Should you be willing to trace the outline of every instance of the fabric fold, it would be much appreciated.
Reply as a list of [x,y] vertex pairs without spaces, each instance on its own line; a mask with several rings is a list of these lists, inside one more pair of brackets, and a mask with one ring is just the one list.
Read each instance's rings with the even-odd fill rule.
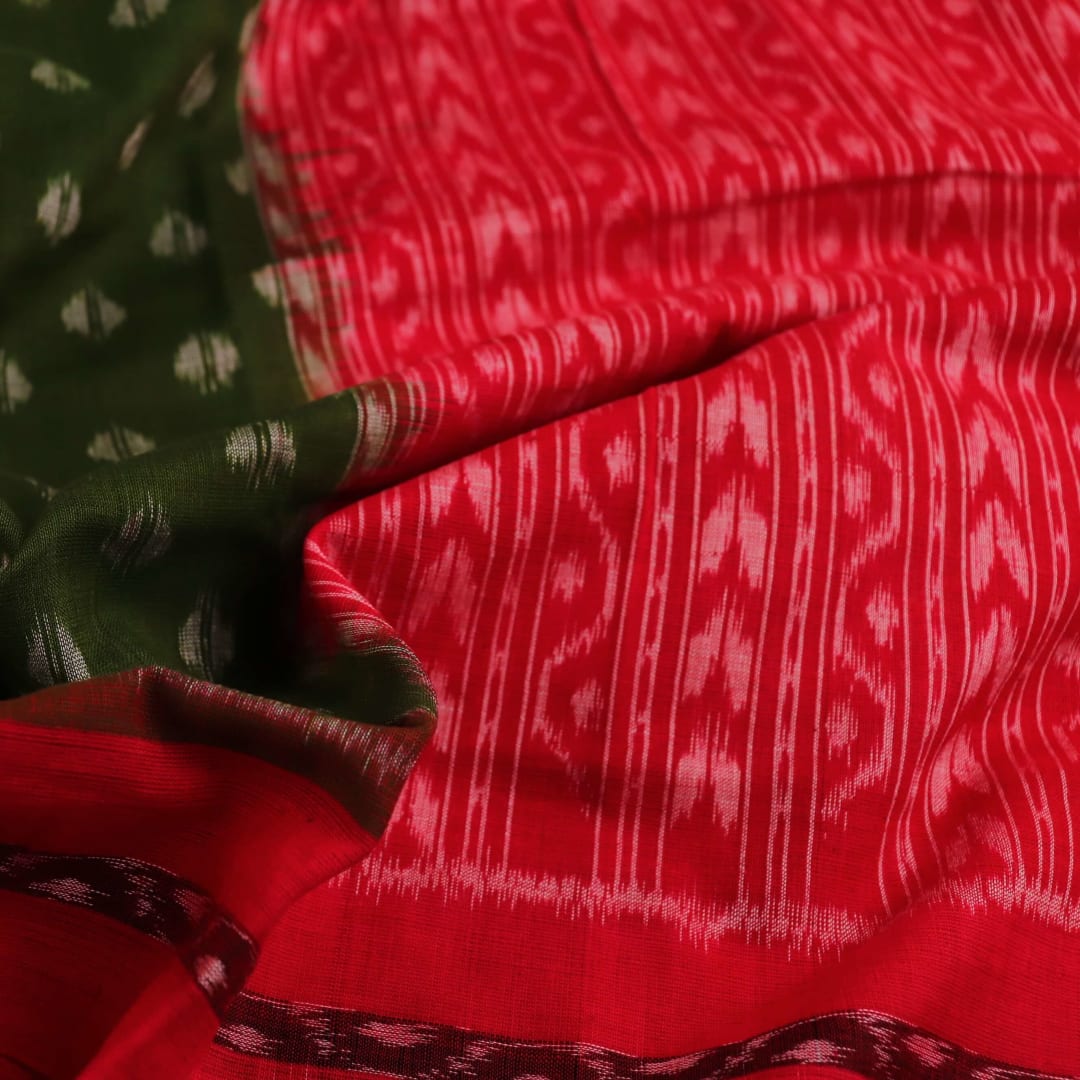
[[250,186],[236,114],[237,42],[251,31],[252,6],[244,2],[188,8],[100,1],[75,7],[24,6],[4,14],[5,71],[0,120],[5,154],[23,154],[22,168],[0,170],[3,203],[10,226],[0,247],[4,292],[0,458],[0,678],[7,699],[0,714],[5,780],[0,798],[0,904],[5,908],[0,1050],[36,1075],[108,1077],[188,1076],[248,976],[266,932],[297,897],[364,857],[380,833],[435,717],[432,689],[406,645],[359,595],[338,605],[353,631],[347,637],[306,593],[301,542],[311,522],[396,459],[418,423],[400,386],[387,381],[307,404],[292,363],[286,322],[260,289],[259,272],[271,263]]

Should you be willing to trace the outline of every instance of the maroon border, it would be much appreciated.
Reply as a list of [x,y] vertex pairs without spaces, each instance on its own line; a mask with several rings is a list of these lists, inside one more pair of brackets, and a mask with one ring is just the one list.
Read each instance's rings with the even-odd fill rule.
[[239,995],[215,1041],[221,1046],[245,1055],[286,1063],[394,1077],[433,1080],[570,1080],[717,1080],[747,1076],[772,1068],[803,1065],[834,1066],[873,1080],[1051,1080],[1051,1074],[1022,1069],[971,1052],[925,1030],[880,1013],[863,1010],[837,1012],[803,1019],[745,1040],[694,1053],[667,1058],[642,1058],[586,1044],[514,1040],[447,1026],[396,1019],[363,1012],[281,1001],[245,992]]
[[255,941],[201,889],[158,866],[130,858],[45,853],[14,845],[0,845],[0,889],[79,907],[109,917],[177,950],[178,956],[217,1013],[222,1015],[252,971],[258,951]]

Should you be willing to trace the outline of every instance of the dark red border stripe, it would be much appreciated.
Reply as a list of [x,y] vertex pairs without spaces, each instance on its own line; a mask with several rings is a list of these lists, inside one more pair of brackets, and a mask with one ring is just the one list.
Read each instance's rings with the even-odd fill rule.
[[250,974],[257,955],[256,942],[224,912],[210,896],[196,886],[151,863],[127,858],[46,853],[12,845],[0,845],[0,889],[83,908],[116,920],[175,949],[216,1012],[221,1016]]
[[504,1080],[508,1077],[527,1077],[531,1080],[702,1080],[745,1077],[770,1068],[800,1065],[831,1065],[874,1080],[964,1080],[1066,1080],[1057,1076],[1018,1068],[970,1052],[935,1035],[884,1014],[864,1010],[833,1013],[805,1019],[737,1043],[672,1058],[638,1058],[591,1045],[512,1040],[445,1026],[408,1021],[355,1011],[275,1000],[245,992],[238,995],[215,1042],[238,1053],[285,1063],[424,1080]]

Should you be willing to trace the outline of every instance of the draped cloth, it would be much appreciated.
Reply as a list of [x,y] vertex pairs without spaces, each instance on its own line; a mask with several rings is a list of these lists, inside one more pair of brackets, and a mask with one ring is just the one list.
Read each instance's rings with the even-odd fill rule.
[[1026,1080],[1080,1075],[1080,87],[1080,6],[1063,0],[475,0],[5,0],[0,17],[0,876],[0,1078],[706,1080],[727,1077]]

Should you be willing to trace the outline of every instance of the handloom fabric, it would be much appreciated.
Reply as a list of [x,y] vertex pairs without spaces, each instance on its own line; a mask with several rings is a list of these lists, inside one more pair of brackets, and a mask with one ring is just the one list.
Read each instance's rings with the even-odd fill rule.
[[0,1076],[241,1080],[834,1077],[1006,1080],[1080,1075],[1080,310],[1080,5],[1055,0],[267,0],[5,0],[0,12],[0,674],[7,690],[0,733]]

